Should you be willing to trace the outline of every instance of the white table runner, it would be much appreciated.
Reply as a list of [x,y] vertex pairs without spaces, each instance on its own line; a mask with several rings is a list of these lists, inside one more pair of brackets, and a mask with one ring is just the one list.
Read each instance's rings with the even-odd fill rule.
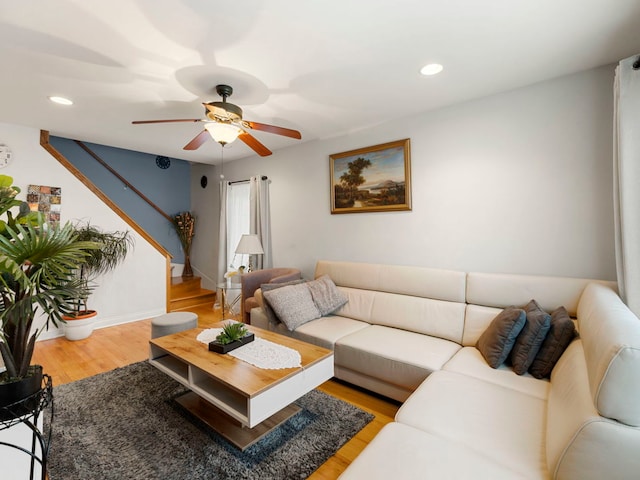
[[[229,352],[227,354],[263,369],[272,369],[295,368],[301,366],[301,357],[299,352],[291,348],[281,345],[256,337],[254,341]],[[213,328],[204,330],[197,336],[197,340],[208,345],[212,341],[222,332],[222,328]]]

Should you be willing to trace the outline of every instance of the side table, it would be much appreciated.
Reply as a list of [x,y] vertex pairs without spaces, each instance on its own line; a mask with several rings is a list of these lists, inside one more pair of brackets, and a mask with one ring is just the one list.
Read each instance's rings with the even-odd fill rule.
[[[53,416],[53,390],[51,377],[43,373],[43,386],[38,392],[20,401],[4,407],[0,407],[0,432],[19,425],[25,425],[31,432],[31,450],[17,444],[0,441],[0,447],[8,447],[22,452],[30,456],[30,480],[34,480],[36,469],[36,461],[40,466],[40,480],[47,480],[47,460],[51,439]],[[42,428],[39,428],[39,420],[42,420]],[[49,414],[45,415],[47,407],[49,407]]]
[[[221,292],[221,300],[220,302],[222,310],[222,320],[227,320],[226,315],[232,313],[232,310],[241,299],[241,284],[236,282],[226,281],[218,284],[217,287]],[[229,301],[230,296],[234,297]]]

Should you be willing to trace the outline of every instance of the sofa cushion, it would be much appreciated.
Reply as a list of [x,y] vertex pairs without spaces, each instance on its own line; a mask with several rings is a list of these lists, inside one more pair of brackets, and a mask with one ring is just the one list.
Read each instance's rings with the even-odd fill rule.
[[564,307],[560,307],[552,312],[550,328],[534,360],[529,369],[532,376],[539,379],[549,377],[553,368],[564,351],[574,338],[576,333],[575,324]]
[[334,314],[351,318],[365,322],[371,323],[371,316],[374,302],[377,292],[338,286],[337,287],[340,291],[347,296],[348,301],[339,309]]
[[496,316],[503,310],[499,308],[479,306],[477,305],[467,304],[465,310],[464,329],[462,343],[463,346],[475,347],[479,338],[488,327]]
[[510,355],[510,359],[515,373],[519,375],[526,373],[528,369],[533,362],[548,332],[551,322],[551,316],[543,310],[535,300],[531,300],[525,307],[526,317],[526,321],[524,326],[517,338]]
[[419,335],[408,331],[376,325],[372,325],[337,340],[335,344],[335,366],[343,366],[359,373],[375,377],[407,389],[414,389],[432,372],[438,370],[460,349],[460,345],[453,342],[425,335]]
[[[281,283],[269,283],[261,284],[260,289],[261,295],[264,300],[264,292],[269,291],[286,286],[299,284],[306,282],[302,279],[299,279]],[[270,321],[275,323],[280,321],[268,301],[263,301],[262,304],[265,313],[267,317]]]
[[534,378],[528,374],[520,375],[515,375],[511,366],[503,364],[496,369],[491,368],[487,363],[481,353],[474,347],[464,347],[456,353],[451,360],[444,365],[443,370],[460,373],[489,382],[497,384],[542,399],[548,398],[549,384],[549,380],[539,380]]
[[489,326],[479,338],[476,346],[491,367],[496,368],[500,366],[507,358],[518,336],[523,328],[526,321],[526,313],[521,309],[512,306],[506,308],[496,316]]
[[[546,466],[545,435],[546,401],[499,385],[450,371],[438,371],[431,374],[405,402],[396,414],[396,421],[463,445],[483,455],[493,461],[517,472],[513,478],[549,478]],[[472,478],[486,478],[479,476]]]
[[459,343],[461,342],[464,328],[464,320],[466,305],[462,303],[438,300],[420,297],[384,292],[365,290],[339,286],[338,289],[347,296],[348,302],[335,312],[338,315],[352,318],[372,324],[382,325],[434,336]]
[[405,266],[350,262],[321,260],[316,263],[315,278],[327,273],[337,286],[391,293],[456,302],[465,302],[466,272],[413,266]]
[[348,300],[347,296],[342,292],[338,290],[335,284],[328,275],[322,275],[316,279],[307,283],[309,289],[314,302],[320,312],[321,316],[325,316],[336,311],[345,304]]
[[263,292],[263,296],[271,306],[278,317],[287,327],[291,332],[303,324],[321,316],[312,298],[311,294],[307,285],[303,284],[291,285],[269,291]]
[[400,423],[390,423],[385,426],[349,466],[339,478],[345,480],[433,479],[474,479],[509,480],[520,478],[517,472],[489,459],[485,456],[452,440],[445,439]]
[[594,404],[601,415],[634,426],[640,426],[640,340],[640,320],[629,309],[612,289],[596,283],[591,283],[584,290],[578,309],[578,329],[584,345],[585,358],[587,364],[590,389]]
[[369,322],[373,324],[381,325],[432,336],[455,342],[460,344],[462,340],[466,305],[461,303],[382,292],[376,292]]
[[293,336],[303,341],[333,350],[337,340],[345,336],[363,329],[369,327],[370,324],[349,318],[331,315],[326,317],[319,318],[300,326],[293,332]]
[[[532,298],[536,299],[543,309],[551,311],[559,305],[565,305],[570,315],[575,316],[582,293],[587,284],[595,280],[578,278],[546,276],[507,274],[470,272],[467,276],[466,303],[504,308],[510,305],[524,305]],[[608,285],[616,285],[611,282],[597,282]]]

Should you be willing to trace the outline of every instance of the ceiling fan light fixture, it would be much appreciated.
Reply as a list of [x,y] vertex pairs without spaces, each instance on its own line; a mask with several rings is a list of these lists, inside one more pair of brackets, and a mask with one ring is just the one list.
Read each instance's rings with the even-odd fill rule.
[[209,133],[214,140],[222,145],[225,145],[234,142],[242,132],[240,128],[232,124],[226,123],[211,122],[205,124],[204,127]]

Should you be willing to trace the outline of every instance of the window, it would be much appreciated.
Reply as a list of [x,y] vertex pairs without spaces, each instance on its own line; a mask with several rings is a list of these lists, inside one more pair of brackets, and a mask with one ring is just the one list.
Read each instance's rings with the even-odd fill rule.
[[248,260],[245,255],[236,255],[235,250],[239,242],[242,235],[250,233],[250,186],[249,182],[229,183],[227,191],[227,252],[228,266],[232,269],[237,269],[240,265],[245,265]]

